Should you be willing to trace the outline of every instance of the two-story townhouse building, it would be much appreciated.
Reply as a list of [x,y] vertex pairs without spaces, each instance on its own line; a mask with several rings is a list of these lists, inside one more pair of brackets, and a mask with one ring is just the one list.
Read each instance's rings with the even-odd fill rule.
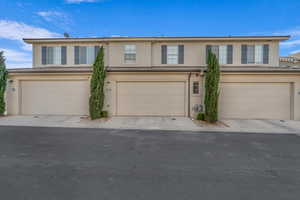
[[91,67],[100,46],[104,46],[105,56],[105,65],[107,69],[105,109],[109,111],[110,116],[193,116],[203,108],[204,86],[204,80],[206,68],[206,57],[209,49],[217,55],[221,68],[220,99],[219,104],[220,118],[247,119],[288,119],[300,120],[300,70],[287,68],[279,66],[279,41],[288,40],[289,36],[241,36],[239,37],[115,37],[93,38],[74,38],[24,39],[25,43],[33,44],[33,67],[29,69],[15,69],[9,70],[9,81],[7,95],[7,102],[8,114],[13,115],[88,115],[89,84],[92,71]]

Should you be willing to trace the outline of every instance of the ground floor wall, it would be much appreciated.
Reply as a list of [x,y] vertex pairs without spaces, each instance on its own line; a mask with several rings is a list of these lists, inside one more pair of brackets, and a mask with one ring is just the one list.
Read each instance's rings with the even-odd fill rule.
[[[105,92],[106,96],[105,100],[104,109],[112,116],[188,116],[195,117],[198,112],[202,110],[204,105],[203,98],[205,94],[204,85],[204,74],[200,72],[116,72],[112,73],[108,73],[105,83]],[[222,73],[220,87],[220,118],[255,119],[268,118],[300,120],[300,74],[254,73]],[[30,114],[77,114],[88,115],[88,106],[90,73],[84,73],[80,74],[76,73],[47,73],[31,74],[21,73],[19,74],[10,74],[8,84],[6,97],[7,99],[7,110],[9,115]],[[194,83],[198,87],[199,93],[194,87]]]

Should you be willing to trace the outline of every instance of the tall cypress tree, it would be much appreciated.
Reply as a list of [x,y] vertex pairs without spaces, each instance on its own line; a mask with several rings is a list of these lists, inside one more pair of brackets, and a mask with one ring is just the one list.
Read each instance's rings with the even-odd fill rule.
[[106,72],[104,64],[104,50],[102,45],[97,55],[96,59],[93,65],[93,71],[90,84],[90,93],[89,106],[90,116],[92,120],[101,118],[102,116],[102,110],[103,108],[105,95],[104,94],[104,86],[105,82]]
[[8,73],[6,69],[5,60],[3,53],[3,51],[0,51],[0,116],[3,115],[4,115],[5,109],[5,94],[7,79]]
[[207,71],[205,79],[205,98],[204,102],[205,106],[205,120],[212,123],[218,121],[218,107],[219,91],[220,71],[219,63],[217,58],[216,55],[209,51],[208,54],[208,64]]

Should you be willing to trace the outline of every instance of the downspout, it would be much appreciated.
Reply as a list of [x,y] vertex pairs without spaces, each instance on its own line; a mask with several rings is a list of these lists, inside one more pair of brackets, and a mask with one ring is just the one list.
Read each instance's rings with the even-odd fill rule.
[[201,70],[200,75],[202,78],[202,90],[201,103],[203,107],[202,113],[204,110],[204,104],[205,90],[205,74],[204,70]]
[[190,114],[190,81],[192,73],[190,72],[189,71],[188,78],[188,117],[190,118],[191,117]]

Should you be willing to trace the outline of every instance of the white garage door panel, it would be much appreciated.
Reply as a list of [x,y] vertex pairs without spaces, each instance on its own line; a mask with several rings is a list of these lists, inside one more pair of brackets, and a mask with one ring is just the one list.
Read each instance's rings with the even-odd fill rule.
[[252,119],[291,119],[291,83],[222,83],[221,86],[220,102],[219,106],[220,110],[220,117],[223,118]]
[[185,116],[185,82],[119,82],[117,86],[117,115],[133,115],[140,116]]
[[88,106],[89,90],[88,81],[80,80],[57,80],[53,81],[21,81],[21,113],[25,115],[31,115],[35,114],[46,115],[84,115],[88,114]]

